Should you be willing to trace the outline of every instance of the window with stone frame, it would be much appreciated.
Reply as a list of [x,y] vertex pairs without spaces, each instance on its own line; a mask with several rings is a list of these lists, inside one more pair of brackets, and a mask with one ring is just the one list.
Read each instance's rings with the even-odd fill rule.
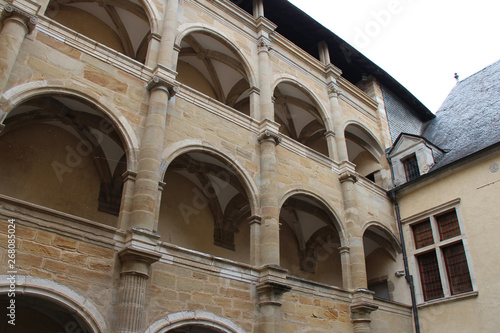
[[420,172],[416,156],[415,154],[411,154],[410,156],[406,157],[403,159],[401,161],[404,167],[406,177],[406,181],[410,181],[415,179],[419,177],[420,176]]
[[413,253],[418,270],[422,296],[424,301],[429,301],[470,292],[474,289],[466,251],[465,248],[466,240],[462,231],[456,208],[432,215],[411,225],[414,241],[414,249]]

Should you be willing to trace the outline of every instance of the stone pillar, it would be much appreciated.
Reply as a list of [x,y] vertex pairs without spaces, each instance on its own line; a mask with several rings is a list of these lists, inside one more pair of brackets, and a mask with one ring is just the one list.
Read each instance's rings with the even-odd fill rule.
[[258,303],[259,307],[259,316],[258,333],[281,333],[281,296],[292,288],[285,284],[286,274],[287,271],[278,267],[266,267],[261,273],[260,283],[256,287],[257,292],[259,299]]
[[33,30],[37,22],[37,18],[34,16],[11,4],[6,4],[0,18],[3,23],[2,29],[0,32],[0,93],[3,92],[6,86],[23,41],[26,35]]
[[367,283],[365,261],[362,233],[359,224],[358,204],[355,186],[357,178],[354,172],[354,165],[349,162],[343,162],[342,167],[344,169],[339,178],[341,184],[344,202],[345,220],[346,229],[348,236],[350,273],[350,280],[349,287],[354,289],[359,288],[367,288]]
[[349,246],[341,246],[340,248],[339,246],[339,251],[341,259],[342,279],[343,284],[343,288],[348,290],[352,289],[351,282],[351,276],[350,255]]
[[253,0],[253,14],[255,18],[262,17],[264,16],[264,11],[263,0]]
[[260,261],[260,243],[261,233],[260,231],[262,218],[258,216],[252,216],[249,223],[250,225],[250,264],[254,266],[258,265]]
[[265,119],[274,120],[274,107],[272,101],[271,73],[269,56],[269,52],[271,49],[271,44],[270,35],[277,26],[262,16],[257,19],[257,28],[259,32],[258,43],[258,59],[260,94],[260,101],[259,105],[260,109],[260,118],[261,120]]
[[[337,85],[335,80],[333,78],[334,74],[330,74],[329,79],[328,90],[330,108],[332,113],[335,138],[336,156],[333,158],[339,161],[347,161],[348,159],[347,147],[346,145],[344,129],[342,125],[342,119],[341,108],[338,100],[340,92]],[[333,71],[328,71],[330,73]]]
[[128,245],[120,251],[118,255],[122,265],[120,275],[121,278],[119,291],[119,297],[115,322],[115,332],[124,333],[143,333],[145,324],[144,320],[145,314],[147,281],[149,277],[150,266],[161,258],[161,254],[146,250],[142,247],[137,246],[137,243],[143,243],[140,245],[153,245],[159,237],[154,234],[149,234],[142,230],[129,230],[128,235]]
[[148,83],[147,88],[150,92],[149,108],[140,146],[137,175],[134,188],[134,193],[130,218],[128,222],[128,228],[135,227],[150,230],[155,230],[156,226],[156,215],[159,192],[159,187],[162,173],[161,168],[161,156],[164,141],[168,103],[169,99],[174,95],[178,89],[157,75]]
[[330,158],[336,161],[338,161],[338,156],[337,149],[336,145],[335,132],[328,130],[325,132],[325,136],[328,148],[328,153]]
[[367,333],[371,332],[370,324],[371,322],[370,316],[371,312],[377,310],[378,306],[374,304],[373,297],[373,292],[363,289],[359,289],[354,292],[351,307],[352,320],[354,333]]
[[277,195],[277,169],[276,146],[280,143],[281,139],[276,130],[270,130],[271,126],[270,122],[266,120],[267,125],[259,136],[261,160],[260,171],[261,195],[261,205],[262,223],[260,229],[260,256],[259,265],[279,265],[280,258],[279,249],[279,211]]
[[123,230],[127,230],[128,226],[128,221],[130,216],[134,193],[134,189],[135,181],[138,174],[134,172],[129,170],[123,174],[123,182],[124,184],[122,194],[118,224],[118,228]]
[[176,32],[177,34],[178,14],[179,0],[168,0],[165,15],[160,47],[158,54],[157,63],[160,65],[173,70],[176,66],[174,56],[174,47]]

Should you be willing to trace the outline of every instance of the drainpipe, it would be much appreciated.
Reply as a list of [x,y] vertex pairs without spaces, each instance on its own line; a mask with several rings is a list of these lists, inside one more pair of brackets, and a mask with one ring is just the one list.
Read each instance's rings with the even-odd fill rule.
[[[393,188],[389,193],[395,207],[397,221],[398,225],[399,233],[402,249],[405,273],[405,278],[409,284],[411,296],[413,315],[414,319],[415,331],[416,333],[420,333],[420,329],[416,299],[415,289],[413,277],[410,273],[409,269],[408,260],[403,230],[401,220],[400,210],[399,205],[397,199],[396,192]],[[394,172],[392,162],[388,156],[386,156],[390,166],[392,180],[394,185]]]

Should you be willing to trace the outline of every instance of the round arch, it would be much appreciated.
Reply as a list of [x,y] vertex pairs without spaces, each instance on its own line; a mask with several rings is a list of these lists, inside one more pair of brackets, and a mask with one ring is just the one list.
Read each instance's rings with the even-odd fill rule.
[[160,34],[162,33],[160,23],[163,19],[163,16],[151,0],[139,0],[139,2],[142,6],[145,11],[145,12],[148,17],[152,34]]
[[376,221],[371,221],[366,224],[365,225],[362,230],[362,234],[365,235],[365,234],[368,229],[374,229],[381,233],[384,237],[385,236],[397,252],[402,252],[402,248],[400,240],[396,236],[388,227],[381,223]]
[[305,189],[290,189],[283,195],[279,202],[279,209],[281,209],[287,200],[293,196],[298,195],[303,195],[309,197],[323,205],[327,210],[327,211],[331,216],[335,227],[339,235],[340,240],[343,244],[347,239],[346,231],[341,222],[341,220],[335,210],[321,197],[311,190]]
[[[256,86],[256,76],[255,72],[246,57],[241,52],[239,47],[232,42],[230,38],[220,31],[212,27],[205,24],[191,23],[187,23],[179,26],[177,35],[174,42],[175,47],[179,49],[182,41],[186,36],[192,33],[198,32],[207,33],[219,39],[225,43],[239,56],[245,70],[249,83],[250,87]],[[174,52],[174,63],[177,64],[179,52]]]
[[161,177],[164,178],[169,164],[176,158],[181,155],[190,152],[197,152],[206,153],[222,160],[231,168],[232,168],[235,174],[244,186],[247,193],[247,197],[250,202],[252,216],[258,214],[259,204],[258,198],[259,194],[259,191],[255,183],[243,167],[234,156],[222,149],[214,147],[198,139],[187,139],[171,145],[162,152],[162,173]]
[[130,170],[135,170],[136,165],[139,142],[136,134],[129,123],[126,118],[117,111],[104,105],[113,105],[113,103],[102,103],[102,96],[95,94],[97,93],[88,94],[78,90],[60,86],[44,81],[36,81],[17,86],[7,91],[1,96],[0,103],[0,125],[7,118],[9,113],[24,102],[30,99],[46,95],[53,95],[53,94],[65,96],[71,98],[77,98],[97,107],[102,114],[112,122],[120,136],[126,152],[127,160],[127,165]]
[[229,320],[218,316],[209,312],[203,311],[183,311],[185,312],[172,313],[150,325],[145,331],[145,333],[166,333],[177,328],[188,325],[203,325],[203,326],[227,333],[245,333],[245,331],[237,325]]
[[279,84],[286,83],[296,86],[305,92],[312,100],[318,108],[319,113],[325,124],[327,131],[333,131],[333,123],[331,118],[326,110],[327,110],[321,101],[319,100],[314,92],[300,82],[299,79],[290,75],[282,74],[276,77],[275,77],[271,86],[273,92]]
[[373,132],[360,122],[355,120],[350,120],[346,122],[345,122],[343,127],[343,131],[345,132],[347,128],[351,125],[357,126],[376,143],[378,151],[378,153],[382,156],[384,151],[383,146],[380,141],[373,133]]
[[[42,298],[53,302],[61,306],[70,310],[78,315],[95,333],[108,331],[109,328],[100,310],[96,307],[92,301],[79,294],[67,287],[50,280],[30,276],[20,275],[16,275],[16,293]],[[4,294],[8,293],[10,288],[7,275],[0,275],[0,294]]]

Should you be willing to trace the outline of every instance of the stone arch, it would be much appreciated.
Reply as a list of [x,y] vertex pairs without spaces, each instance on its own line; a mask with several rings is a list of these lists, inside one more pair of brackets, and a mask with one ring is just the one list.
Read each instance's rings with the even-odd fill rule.
[[[151,35],[160,33],[159,24],[163,18],[154,4],[147,0],[132,1],[126,0],[109,0],[104,3],[92,0],[75,0],[71,1],[59,0],[50,0],[44,12],[45,16],[82,34],[112,49],[140,62],[144,63]],[[86,6],[78,6],[83,2]]]
[[284,135],[308,147],[325,156],[329,156],[328,144],[326,138],[326,133],[331,130],[331,122],[325,110],[313,92],[296,80],[292,78],[281,78],[275,83],[273,92],[274,100],[274,121],[280,125],[279,131]]
[[[242,53],[237,45],[225,34],[221,31],[215,28],[205,24],[191,23],[187,23],[179,26],[178,31],[174,44],[176,48],[180,48],[180,44],[183,39],[188,35],[195,32],[202,32],[210,34],[222,40],[232,48],[232,50],[238,54],[240,59],[242,62],[246,72],[250,87],[256,86],[256,74],[246,56]],[[178,60],[178,52],[175,57],[174,62],[176,64]]]
[[327,109],[320,100],[317,96],[317,94],[308,87],[301,83],[299,79],[293,75],[282,74],[275,78],[271,86],[274,90],[280,83],[289,83],[295,85],[299,87],[306,92],[312,99],[315,104],[318,108],[320,115],[325,123],[327,131],[333,131],[334,129],[333,125],[333,121]]
[[164,178],[168,166],[174,159],[183,154],[196,151],[205,152],[221,159],[230,165],[236,172],[236,174],[245,187],[248,198],[250,201],[252,215],[259,215],[259,191],[257,186],[248,173],[235,156],[220,147],[216,147],[197,139],[187,139],[173,144],[166,148],[162,153],[162,173],[161,177]]
[[92,92],[85,93],[79,90],[60,86],[49,81],[37,81],[20,85],[12,88],[7,91],[1,96],[0,103],[0,124],[3,124],[9,113],[19,105],[26,101],[40,96],[53,95],[63,95],[69,97],[75,97],[97,107],[104,116],[111,121],[121,138],[126,152],[128,169],[132,171],[136,169],[137,157],[137,153],[139,146],[139,142],[137,137],[128,120],[117,111],[112,108],[113,103],[110,100],[109,103],[96,93]]
[[349,161],[353,162],[356,166],[356,171],[360,174],[375,182],[379,183],[383,180],[375,181],[379,176],[376,175],[383,169],[385,158],[383,146],[374,134],[363,124],[357,121],[348,121],[344,126],[344,132]]
[[392,300],[394,300],[394,292],[398,284],[398,278],[393,274],[397,271],[401,269],[400,259],[399,255],[402,251],[400,243],[391,230],[379,222],[373,221],[366,224],[363,229],[363,245],[368,289],[374,292],[376,297]]
[[[20,275],[16,275],[16,294],[29,295],[45,299],[55,303],[77,314],[95,333],[109,331],[108,325],[101,312],[92,301],[67,287],[50,280],[30,276]],[[8,293],[10,288],[7,275],[0,275],[0,294],[4,294]]]
[[245,333],[245,331],[237,325],[231,321],[206,311],[182,311],[184,312],[172,313],[152,324],[146,329],[145,333],[167,333],[171,330],[188,325],[201,325],[225,333]]
[[341,221],[342,220],[334,208],[323,198],[317,194],[314,190],[302,188],[293,188],[286,191],[282,197],[279,202],[279,206],[280,210],[286,200],[295,195],[301,195],[308,196],[312,198],[323,205],[328,211],[334,221],[334,226],[338,232],[343,245],[346,240],[348,239],[348,235]]
[[340,249],[344,244],[344,237],[341,225],[335,213],[327,203],[322,198],[307,190],[290,190],[282,199],[280,203],[280,265],[289,271],[289,274],[310,280],[342,287],[343,282]]

